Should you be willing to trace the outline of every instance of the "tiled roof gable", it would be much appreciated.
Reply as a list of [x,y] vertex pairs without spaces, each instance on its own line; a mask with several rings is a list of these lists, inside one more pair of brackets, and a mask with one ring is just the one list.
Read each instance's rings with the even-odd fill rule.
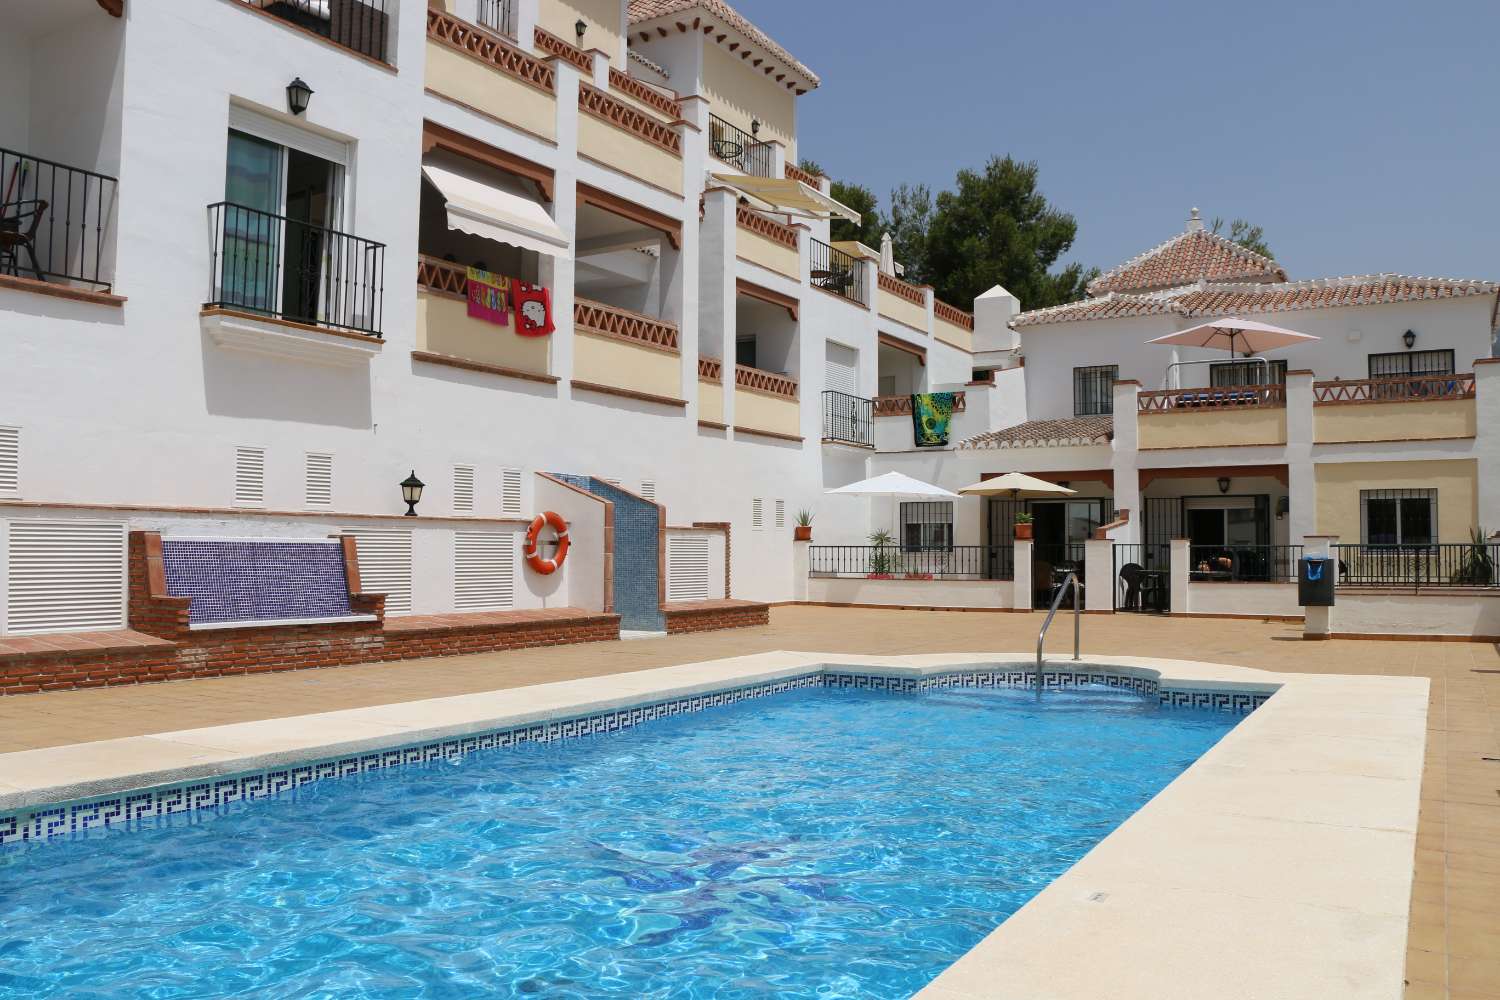
[[959,443],[958,449],[989,449],[1058,446],[1077,446],[1107,443],[1113,436],[1113,416],[1105,415],[1062,419],[1030,420],[1014,426],[980,434]]
[[1091,282],[1087,288],[1090,296],[1111,292],[1137,292],[1169,288],[1200,281],[1287,281],[1287,273],[1273,259],[1246,249],[1226,238],[1202,229],[1191,229],[1125,262]]
[[814,72],[723,0],[629,0],[628,12],[631,27],[670,15],[696,10],[722,21],[804,79],[814,88],[820,85],[820,79]]

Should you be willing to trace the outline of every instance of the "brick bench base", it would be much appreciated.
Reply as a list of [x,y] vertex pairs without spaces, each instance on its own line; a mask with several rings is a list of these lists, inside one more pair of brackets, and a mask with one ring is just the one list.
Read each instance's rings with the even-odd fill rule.
[[726,599],[697,602],[667,603],[662,606],[668,634],[676,634],[769,625],[769,605],[765,603]]

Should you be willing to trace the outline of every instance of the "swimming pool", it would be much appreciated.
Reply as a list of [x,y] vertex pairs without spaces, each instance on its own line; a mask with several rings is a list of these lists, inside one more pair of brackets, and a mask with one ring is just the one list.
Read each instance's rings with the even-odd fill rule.
[[1160,707],[1155,699],[1097,687],[1051,692],[1040,702],[1025,690],[953,688],[906,694],[815,687],[658,722],[599,737],[518,747],[305,786],[287,798],[232,806],[216,817],[172,816],[140,828],[0,851],[0,996],[191,996],[904,997],[913,993],[1061,873],[1227,732],[1236,716]]

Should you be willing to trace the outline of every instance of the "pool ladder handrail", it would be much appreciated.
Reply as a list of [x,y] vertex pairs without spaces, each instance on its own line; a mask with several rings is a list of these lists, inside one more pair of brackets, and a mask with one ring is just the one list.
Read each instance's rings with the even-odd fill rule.
[[1036,647],[1036,685],[1038,695],[1044,690],[1043,667],[1043,648],[1045,637],[1063,598],[1071,584],[1074,596],[1074,635],[1075,645],[1072,661],[1080,661],[1081,586],[1078,580],[1076,571],[1069,571],[1059,588],[1052,602],[1046,619],[1039,632]]

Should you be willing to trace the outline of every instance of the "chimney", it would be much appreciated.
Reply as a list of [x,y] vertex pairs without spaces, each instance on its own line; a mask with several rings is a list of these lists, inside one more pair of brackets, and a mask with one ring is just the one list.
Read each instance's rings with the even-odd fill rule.
[[1189,232],[1203,231],[1205,227],[1200,217],[1200,211],[1196,206],[1190,209],[1190,216],[1186,226],[1186,231]]

